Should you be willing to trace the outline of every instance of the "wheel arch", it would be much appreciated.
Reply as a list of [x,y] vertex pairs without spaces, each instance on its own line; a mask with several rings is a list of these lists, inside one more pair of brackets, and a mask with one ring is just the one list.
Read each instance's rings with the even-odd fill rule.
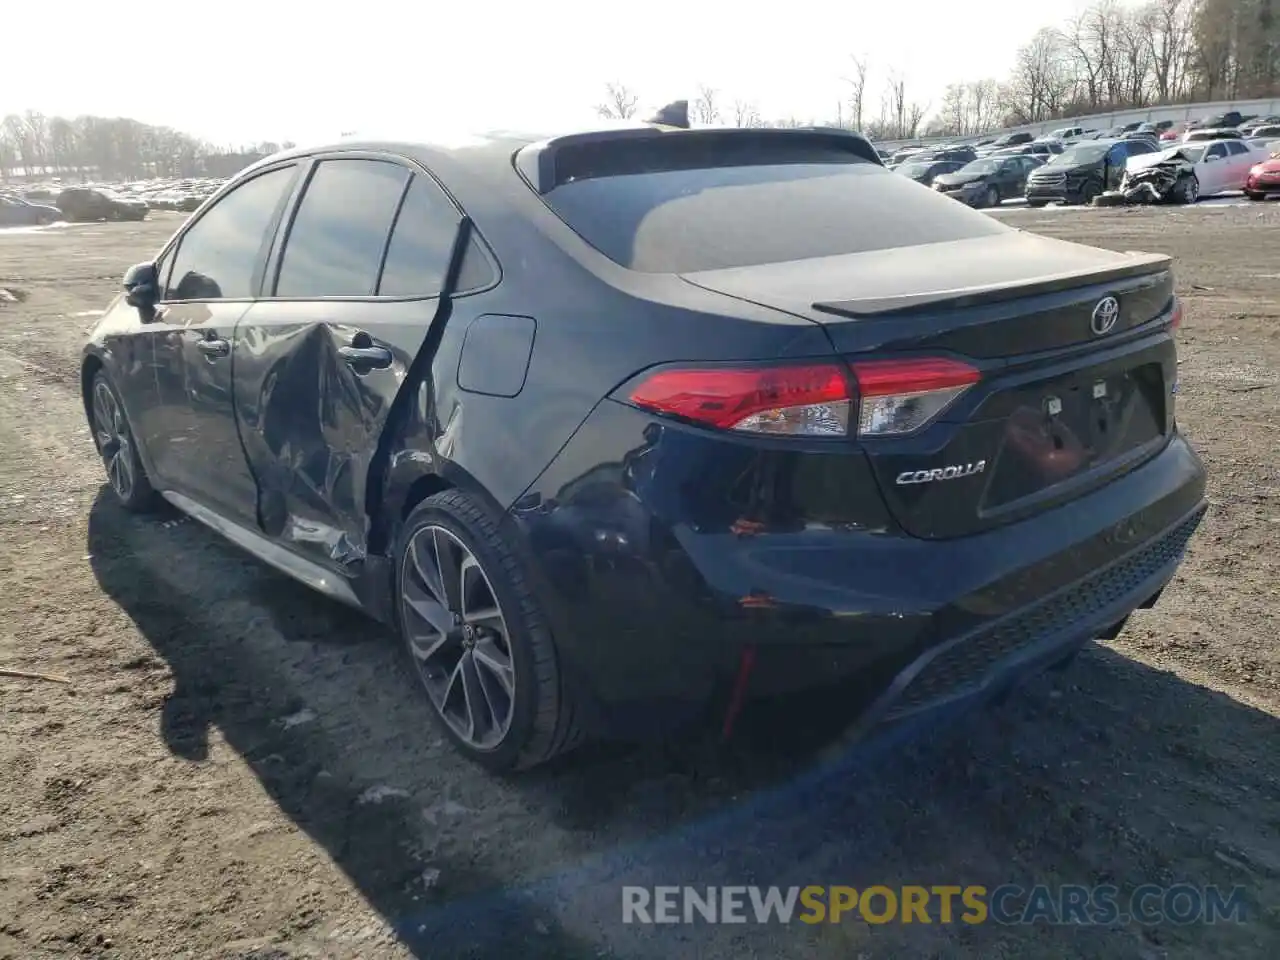
[[99,372],[106,369],[106,364],[102,357],[93,351],[85,354],[81,364],[80,381],[82,405],[87,422],[92,422],[92,392],[94,380]]
[[449,490],[460,490],[480,500],[489,509],[496,523],[501,523],[505,511],[494,496],[466,469],[452,460],[438,460],[429,464],[411,451],[405,451],[391,458],[384,485],[370,513],[370,525],[367,549],[370,554],[386,555],[391,552],[398,529],[413,509],[430,496]]

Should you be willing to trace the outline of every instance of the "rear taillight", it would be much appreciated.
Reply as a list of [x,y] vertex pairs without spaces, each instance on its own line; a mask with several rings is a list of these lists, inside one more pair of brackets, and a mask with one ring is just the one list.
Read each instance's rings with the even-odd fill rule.
[[844,436],[848,434],[852,398],[847,373],[839,364],[824,364],[732,369],[707,368],[662,370],[649,376],[631,391],[629,398],[634,405],[654,412],[672,415],[710,426],[754,433],[820,437]]
[[1171,329],[1176,330],[1179,328],[1183,318],[1183,306],[1180,298],[1175,297],[1173,301],[1170,324]]
[[851,363],[852,379],[844,366],[834,363],[729,369],[723,368],[663,369],[644,378],[628,393],[629,402],[641,408],[714,427],[761,434],[819,437],[848,437],[855,407],[857,436],[878,437],[910,434],[930,424],[980,378],[979,370],[956,360],[932,358],[926,359],[864,361]]
[[980,372],[966,363],[943,358],[866,361],[852,363],[860,400],[857,434],[864,437],[890,436],[911,433],[922,428],[934,420],[980,379]]

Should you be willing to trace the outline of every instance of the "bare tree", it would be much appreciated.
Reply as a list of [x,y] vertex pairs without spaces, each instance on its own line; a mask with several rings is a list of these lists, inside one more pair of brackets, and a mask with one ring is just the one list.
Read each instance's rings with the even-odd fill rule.
[[761,120],[758,108],[753,102],[739,99],[734,101],[733,110],[734,122],[736,127],[756,127],[761,125]]
[[705,125],[717,124],[720,120],[720,113],[718,103],[718,91],[704,84],[699,86],[698,94],[692,105],[693,121]]
[[894,138],[904,138],[908,136],[905,130],[906,106],[906,89],[905,80],[895,71],[890,73],[882,99],[882,119]]
[[1059,116],[1072,90],[1073,85],[1063,36],[1059,30],[1047,27],[1037,32],[1029,43],[1018,51],[1014,72],[1004,90],[1005,109],[1014,123],[1035,122]]
[[632,118],[636,113],[639,101],[639,97],[633,93],[629,87],[619,82],[608,82],[606,86],[606,99],[595,108],[601,117],[624,120]]
[[906,82],[904,78],[895,71],[890,73],[882,99],[880,120],[877,125],[880,136],[892,139],[901,139],[914,137],[918,132],[921,121],[928,109],[928,104],[922,104],[908,100]]
[[953,136],[964,136],[970,133],[970,106],[968,84],[962,83],[953,83],[946,87],[937,118],[931,129],[940,135]]
[[968,89],[972,119],[972,128],[974,133],[982,133],[993,129],[998,125],[999,93],[998,82],[989,78],[970,83]]
[[843,79],[850,85],[849,104],[851,113],[850,124],[853,129],[861,131],[864,125],[864,112],[866,88],[869,65],[868,59],[865,55],[861,57],[851,56],[853,67],[850,75]]
[[1156,0],[1140,12],[1151,63],[1152,83],[1158,102],[1168,103],[1184,96],[1191,49],[1191,15],[1193,11],[1193,0]]

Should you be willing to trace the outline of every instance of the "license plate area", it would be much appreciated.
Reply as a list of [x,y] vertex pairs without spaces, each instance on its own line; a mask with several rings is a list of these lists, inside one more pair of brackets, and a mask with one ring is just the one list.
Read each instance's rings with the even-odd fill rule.
[[1085,370],[1019,387],[1014,397],[1007,397],[1008,408],[1000,450],[983,502],[984,509],[997,509],[1098,468],[1161,436],[1165,430],[1163,371],[1159,363],[1149,363],[1127,369]]

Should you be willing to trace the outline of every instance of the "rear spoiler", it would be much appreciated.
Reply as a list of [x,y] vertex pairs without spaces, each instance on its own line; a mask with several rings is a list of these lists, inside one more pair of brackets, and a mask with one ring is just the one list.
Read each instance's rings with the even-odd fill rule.
[[1173,259],[1167,255],[1133,252],[1127,252],[1130,262],[1106,268],[1093,267],[1035,278],[985,286],[927,292],[919,294],[878,298],[866,298],[812,303],[813,310],[833,315],[854,318],[898,315],[924,307],[954,309],[1000,303],[1024,297],[1055,293],[1084,286],[1110,283],[1141,276],[1167,274]]
[[567,160],[581,157],[594,147],[617,146],[621,158],[628,154],[623,144],[633,144],[640,148],[669,140],[686,146],[695,141],[706,147],[705,155],[712,157],[723,150],[760,151],[771,149],[794,151],[798,158],[806,149],[818,154],[844,153],[851,160],[883,165],[881,158],[869,141],[859,133],[838,128],[684,128],[661,123],[661,112],[648,123],[627,128],[574,133],[527,145],[515,153],[515,168],[537,193],[544,195],[569,179]]

